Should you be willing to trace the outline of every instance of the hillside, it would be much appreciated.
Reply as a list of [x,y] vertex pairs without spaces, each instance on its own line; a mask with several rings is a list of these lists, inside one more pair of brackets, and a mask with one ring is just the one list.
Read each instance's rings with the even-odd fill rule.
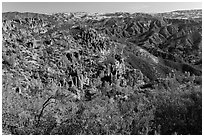
[[46,14],[30,13],[8,12],[2,14],[2,100],[2,120],[3,134],[101,134],[109,134],[122,134],[122,135],[133,134],[202,134],[202,62],[202,10],[188,10],[186,11],[175,11],[167,13],[152,14],[136,13],[132,14],[123,12],[100,14],[90,14],[85,12]]

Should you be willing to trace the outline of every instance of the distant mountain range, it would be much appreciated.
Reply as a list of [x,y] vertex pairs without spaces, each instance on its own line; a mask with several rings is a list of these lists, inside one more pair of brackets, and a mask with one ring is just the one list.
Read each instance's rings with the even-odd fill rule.
[[202,10],[200,9],[196,9],[198,10],[181,10],[169,12],[163,13],[154,14],[154,15],[159,16],[165,17],[165,18],[180,19],[195,19],[202,20]]
[[[181,19],[198,18],[196,19],[202,18],[202,11],[201,9],[197,9],[195,10],[179,10],[170,12],[158,13],[151,14],[145,13],[132,13],[132,14],[127,12],[123,12],[107,13],[97,13],[79,12],[75,12],[63,13],[45,14],[40,14],[42,15],[54,15],[67,17],[72,18],[72,17],[79,18],[90,18],[94,19],[109,18],[110,16],[113,17],[127,17],[125,16],[133,17],[137,15],[144,15],[161,16],[167,18]],[[40,13],[31,13],[27,12],[27,13],[23,13],[25,17],[26,15],[27,14],[27,16],[35,16],[33,15],[38,14]],[[19,15],[22,13],[16,12],[6,12],[11,14],[8,15],[13,16],[18,14]],[[4,13],[3,13],[4,15],[6,14]]]

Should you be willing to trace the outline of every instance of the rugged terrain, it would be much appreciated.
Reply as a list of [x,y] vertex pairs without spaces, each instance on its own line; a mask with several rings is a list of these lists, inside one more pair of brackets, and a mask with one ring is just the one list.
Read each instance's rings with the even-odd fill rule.
[[3,39],[2,44],[2,96],[3,102],[2,119],[3,133],[6,134],[202,134],[202,98],[201,88],[202,78],[202,10],[188,10],[186,11],[177,11],[166,13],[152,14],[136,13],[132,14],[123,12],[100,14],[89,14],[85,12],[67,13],[60,13],[49,15],[45,14],[9,12],[2,14],[2,35]]

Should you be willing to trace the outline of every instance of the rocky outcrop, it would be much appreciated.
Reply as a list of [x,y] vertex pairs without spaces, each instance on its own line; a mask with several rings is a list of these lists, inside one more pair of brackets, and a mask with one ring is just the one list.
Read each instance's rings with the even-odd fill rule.
[[153,81],[159,78],[164,78],[173,71],[178,71],[181,73],[190,72],[191,75],[201,76],[202,72],[200,66],[202,49],[201,44],[202,35],[201,30],[201,21],[192,19],[188,20],[165,16],[163,19],[160,15],[136,14],[119,13],[115,14],[100,14],[88,15],[87,13],[57,14],[50,15],[30,13],[3,13],[3,45],[3,69],[7,69],[12,68],[17,73],[23,70],[26,76],[26,81],[33,77],[34,73],[39,74],[36,78],[40,79],[41,84],[48,84],[52,81],[57,81],[61,86],[68,87],[75,87],[82,89],[95,84],[98,85],[108,82],[110,84],[117,83],[117,78],[121,85],[121,81],[130,85],[134,85],[129,78],[125,76],[127,70],[138,70],[148,79]]

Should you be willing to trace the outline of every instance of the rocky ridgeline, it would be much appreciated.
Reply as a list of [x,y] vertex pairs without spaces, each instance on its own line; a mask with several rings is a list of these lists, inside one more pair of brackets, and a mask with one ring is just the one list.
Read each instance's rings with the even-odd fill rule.
[[[29,82],[33,75],[37,75],[36,79],[40,79],[43,84],[49,84],[48,79],[56,80],[63,85],[71,85],[69,83],[74,83],[76,87],[78,83],[82,83],[81,87],[83,87],[84,79],[90,81],[99,76],[107,82],[112,82],[113,78],[110,74],[116,76],[119,71],[120,66],[130,67],[141,71],[148,79],[154,80],[160,77],[165,77],[174,70],[178,71],[182,73],[186,71],[198,76],[201,75],[200,64],[195,64],[201,60],[201,41],[202,37],[201,30],[201,23],[193,20],[186,21],[175,19],[165,19],[144,14],[129,14],[125,13],[105,14],[101,15],[95,14],[91,16],[101,16],[105,17],[90,24],[90,20],[94,20],[86,13],[78,13],[45,15],[28,13],[3,13],[3,67],[5,71],[11,69],[17,73],[22,72],[25,77],[25,81]],[[100,67],[108,70],[99,70]],[[167,63],[172,60],[174,63]],[[125,69],[121,75],[125,74]],[[104,71],[107,73],[104,76]]]

